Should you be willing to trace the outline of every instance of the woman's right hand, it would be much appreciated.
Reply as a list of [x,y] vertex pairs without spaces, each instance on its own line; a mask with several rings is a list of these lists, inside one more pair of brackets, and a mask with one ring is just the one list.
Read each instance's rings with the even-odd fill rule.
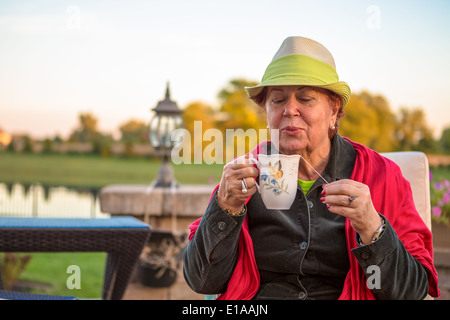
[[[244,204],[248,197],[252,196],[257,190],[255,179],[259,174],[258,169],[248,160],[249,156],[248,153],[246,156],[238,158],[224,166],[217,196],[217,201],[221,208],[228,209],[233,212],[240,212],[242,209]],[[243,180],[244,178],[247,185],[247,192],[243,193]]]

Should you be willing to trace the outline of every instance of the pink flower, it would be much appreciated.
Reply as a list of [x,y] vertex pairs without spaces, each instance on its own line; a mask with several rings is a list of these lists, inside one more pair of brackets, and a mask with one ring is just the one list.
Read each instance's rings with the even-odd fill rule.
[[440,182],[436,182],[434,185],[435,189],[439,191],[444,190],[444,184]]
[[447,190],[444,194],[442,200],[443,205],[444,205],[450,202],[450,190]]
[[432,214],[437,217],[440,217],[442,213],[442,209],[441,208],[437,206],[433,206],[432,210]]

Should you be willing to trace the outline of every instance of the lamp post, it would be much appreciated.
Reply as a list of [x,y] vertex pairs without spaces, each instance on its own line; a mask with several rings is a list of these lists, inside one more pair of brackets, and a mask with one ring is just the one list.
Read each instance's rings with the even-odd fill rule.
[[163,159],[163,162],[159,170],[158,176],[154,186],[157,187],[165,187],[176,186],[178,185],[174,177],[173,170],[169,162],[171,152],[176,142],[171,140],[171,135],[174,130],[185,127],[181,115],[183,111],[179,109],[176,103],[170,99],[170,94],[169,83],[167,83],[165,98],[164,100],[159,101],[156,107],[152,109],[155,113],[149,124],[149,139],[151,144],[155,149],[155,154]]

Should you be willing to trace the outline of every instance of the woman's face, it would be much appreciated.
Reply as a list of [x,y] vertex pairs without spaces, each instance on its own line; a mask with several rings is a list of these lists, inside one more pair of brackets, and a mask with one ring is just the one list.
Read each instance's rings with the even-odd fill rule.
[[[267,120],[271,131],[271,135],[278,149],[285,154],[304,154],[319,151],[328,152],[330,144],[328,130],[335,124],[338,107],[334,107],[328,95],[323,90],[305,86],[279,86],[268,88],[266,99],[264,104],[267,116]],[[276,132],[272,129],[279,129],[279,141],[277,146]]]

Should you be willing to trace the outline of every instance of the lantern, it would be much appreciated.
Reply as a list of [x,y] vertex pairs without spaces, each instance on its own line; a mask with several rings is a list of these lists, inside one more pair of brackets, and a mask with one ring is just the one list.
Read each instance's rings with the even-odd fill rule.
[[157,106],[152,109],[155,113],[149,124],[149,139],[151,144],[155,150],[155,154],[163,159],[163,163],[159,171],[158,177],[155,186],[164,187],[172,186],[177,184],[174,178],[173,170],[169,163],[170,154],[178,139],[172,139],[172,133],[177,129],[183,128],[184,124],[181,115],[183,111],[179,109],[176,103],[170,99],[170,94],[169,83],[167,83],[165,99],[158,102]]

